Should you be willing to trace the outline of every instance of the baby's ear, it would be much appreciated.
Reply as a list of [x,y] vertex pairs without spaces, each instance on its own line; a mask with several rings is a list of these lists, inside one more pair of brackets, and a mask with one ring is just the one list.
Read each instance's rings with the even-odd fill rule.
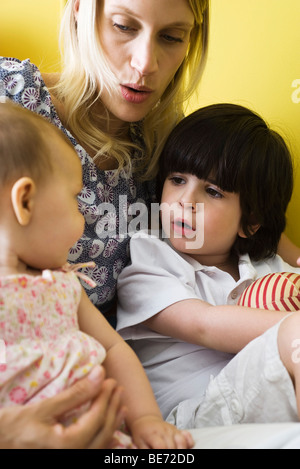
[[36,192],[36,186],[34,182],[31,178],[27,177],[23,177],[16,181],[12,188],[11,193],[11,199],[13,208],[17,219],[20,225],[24,226],[28,225],[31,219],[33,211],[34,201],[35,196]]

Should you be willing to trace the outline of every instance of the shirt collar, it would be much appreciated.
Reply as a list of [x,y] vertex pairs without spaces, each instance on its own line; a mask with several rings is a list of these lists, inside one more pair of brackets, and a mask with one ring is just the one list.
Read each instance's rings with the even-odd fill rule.
[[[247,280],[252,281],[257,279],[257,273],[254,267],[248,254],[240,255],[239,262],[239,267],[240,279],[238,282],[238,284],[243,282]],[[169,239],[165,238],[164,240],[171,248],[174,251],[188,263],[192,266],[196,273],[197,271],[216,272],[223,272],[219,268],[212,266],[207,266],[203,265],[199,262],[187,254],[179,252],[173,247]]]

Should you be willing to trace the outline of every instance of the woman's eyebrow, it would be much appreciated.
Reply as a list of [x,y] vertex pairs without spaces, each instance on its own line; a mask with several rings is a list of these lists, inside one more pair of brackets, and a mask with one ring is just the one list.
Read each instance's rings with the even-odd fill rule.
[[[117,4],[111,6],[112,10],[114,10],[114,14],[120,14],[124,13],[137,19],[142,20],[143,18],[144,17],[140,16],[135,12],[131,10],[127,7],[123,7]],[[170,22],[170,23],[163,26],[163,28],[181,27],[189,29],[191,29],[194,27],[194,23],[187,22],[183,21],[173,21],[175,22]]]
[[194,22],[193,24],[188,22],[173,22],[175,23],[171,23],[164,26],[164,28],[183,28],[188,30],[193,28],[194,26]]

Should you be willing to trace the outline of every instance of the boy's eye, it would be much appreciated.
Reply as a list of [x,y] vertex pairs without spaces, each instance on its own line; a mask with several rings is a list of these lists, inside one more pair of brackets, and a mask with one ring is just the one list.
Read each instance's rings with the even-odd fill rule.
[[182,177],[178,176],[172,176],[168,179],[175,185],[181,185],[185,183],[185,181]]
[[212,187],[208,187],[206,190],[206,191],[211,197],[216,198],[223,198],[223,195],[221,191]]

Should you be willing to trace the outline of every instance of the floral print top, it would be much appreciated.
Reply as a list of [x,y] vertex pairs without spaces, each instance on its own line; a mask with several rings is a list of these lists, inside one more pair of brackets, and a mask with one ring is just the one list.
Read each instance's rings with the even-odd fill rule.
[[[154,198],[154,183],[141,183],[132,176],[128,177],[125,172],[105,171],[98,169],[90,156],[63,125],[59,118],[48,90],[37,67],[28,60],[22,61],[17,59],[0,57],[0,94],[5,96],[26,108],[43,116],[63,131],[72,143],[80,158],[83,169],[83,189],[79,197],[79,208],[85,218],[85,231],[83,236],[72,249],[69,256],[69,262],[83,263],[93,260],[96,265],[92,271],[87,273],[98,285],[92,291],[89,286],[83,282],[85,288],[90,299],[104,314],[111,308],[116,292],[117,279],[121,271],[129,261],[129,237],[126,230],[123,230],[124,235],[119,235],[117,228],[124,222],[130,224],[130,207],[139,202],[149,207]],[[133,141],[142,144],[143,140],[137,124],[131,124],[131,137]],[[140,156],[134,152],[133,158]]]

